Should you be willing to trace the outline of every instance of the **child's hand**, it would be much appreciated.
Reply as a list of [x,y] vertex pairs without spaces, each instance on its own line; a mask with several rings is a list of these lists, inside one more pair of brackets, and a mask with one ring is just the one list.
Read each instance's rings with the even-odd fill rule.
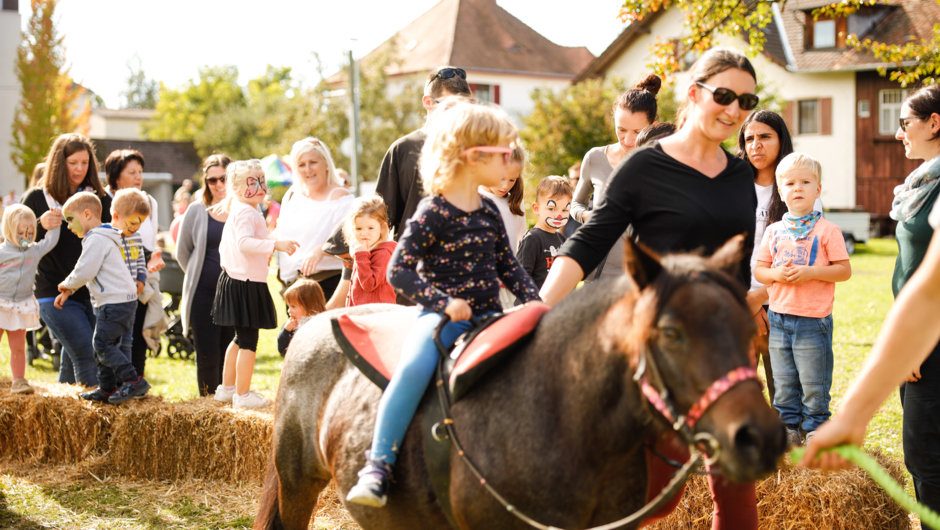
[[791,269],[792,271],[792,260],[788,260],[785,264],[779,266],[772,269],[773,279],[775,282],[786,283],[788,282],[788,274]]
[[369,250],[362,242],[358,240],[354,240],[349,246],[349,254],[353,257],[357,252]]
[[162,270],[165,266],[165,262],[162,257],[162,252],[154,252],[152,256],[147,265],[148,273],[153,273]]
[[289,255],[291,255],[299,248],[299,244],[295,241],[285,240],[279,240],[275,242],[275,250],[285,252]]
[[462,299],[456,298],[447,304],[444,311],[447,316],[454,322],[468,320],[472,317],[472,310],[468,303]]
[[290,331],[294,331],[296,328],[298,324],[297,320],[293,317],[291,317],[288,321],[285,326],[285,330]]
[[52,208],[40,216],[39,222],[46,231],[51,230],[61,226],[63,218],[61,211],[57,208]]
[[811,266],[796,266],[792,267],[789,267],[786,273],[786,282],[793,284],[799,284],[804,283],[815,278],[815,272]]
[[140,295],[144,289],[145,285],[144,283],[140,281],[136,281],[137,287],[137,294]]
[[61,283],[58,287],[60,294],[55,298],[54,302],[54,306],[59,309],[62,309],[64,304],[72,293],[72,291],[63,285]]

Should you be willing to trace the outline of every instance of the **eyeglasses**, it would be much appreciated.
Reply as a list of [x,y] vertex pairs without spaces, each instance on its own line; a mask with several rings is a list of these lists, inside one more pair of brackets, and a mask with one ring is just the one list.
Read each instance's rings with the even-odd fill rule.
[[901,130],[906,132],[906,131],[908,127],[907,121],[909,120],[916,119],[923,119],[920,117],[916,116],[913,116],[909,117],[903,117],[899,118],[899,122]]
[[438,70],[432,80],[439,77],[443,79],[449,79],[457,76],[465,80],[466,80],[466,73],[463,69],[459,68],[443,68]]
[[739,105],[741,110],[749,111],[755,109],[761,99],[756,94],[743,94],[739,95],[727,88],[718,88],[712,87],[700,82],[696,82],[697,85],[710,91],[713,95],[713,100],[720,105],[727,106],[736,100],[739,100]]
[[508,164],[511,160],[514,149],[510,147],[488,146],[475,146],[464,150],[462,154],[467,155],[474,151],[486,153],[502,153],[504,164]]
[[223,175],[223,177],[210,177],[205,179],[207,184],[213,186],[219,183],[225,184],[226,180],[226,179]]

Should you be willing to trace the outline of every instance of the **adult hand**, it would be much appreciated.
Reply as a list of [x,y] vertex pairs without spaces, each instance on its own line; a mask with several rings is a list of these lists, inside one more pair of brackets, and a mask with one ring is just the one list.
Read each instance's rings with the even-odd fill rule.
[[921,378],[920,368],[918,365],[918,367],[914,369],[910,376],[909,375],[906,379],[907,382],[915,383],[918,382]]
[[789,267],[786,273],[786,282],[793,284],[801,284],[806,282],[815,278],[815,272],[812,266],[801,266]]
[[299,243],[295,241],[287,240],[278,240],[275,244],[275,250],[287,253],[288,255],[292,255],[299,247]]
[[148,272],[153,273],[161,270],[166,266],[165,262],[162,257],[162,250],[155,250],[150,259],[147,265]]
[[865,437],[867,422],[836,415],[831,420],[824,423],[817,429],[811,438],[802,459],[798,464],[802,467],[808,467],[828,470],[843,469],[848,468],[851,464],[834,452],[820,453],[820,451],[846,444],[862,446]]
[[324,253],[321,246],[316,246],[304,260],[301,267],[301,274],[305,276],[309,276],[313,274],[317,266],[324,256]]
[[752,316],[757,327],[757,335],[766,335],[769,330],[769,322],[767,316],[766,310],[761,306],[757,313]]
[[39,220],[42,227],[46,230],[51,230],[61,226],[63,219],[61,211],[57,208],[52,208],[42,215]]
[[455,322],[469,320],[472,315],[472,310],[468,303],[464,299],[455,298],[448,303],[444,311],[451,320]]

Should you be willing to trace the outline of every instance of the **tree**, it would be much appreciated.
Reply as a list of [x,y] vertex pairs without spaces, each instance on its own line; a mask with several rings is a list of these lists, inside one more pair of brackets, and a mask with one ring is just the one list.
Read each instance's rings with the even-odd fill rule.
[[235,106],[243,106],[245,102],[244,92],[237,82],[238,68],[234,66],[206,67],[199,68],[199,79],[189,81],[183,89],[179,90],[170,89],[161,83],[155,114],[150,124],[143,126],[143,133],[152,140],[192,141],[204,126],[209,116],[222,112],[226,109]]
[[76,132],[87,133],[91,106],[90,101],[81,102],[81,96],[87,92],[71,80],[65,60],[63,37],[58,34],[53,22],[57,0],[31,0],[32,12],[26,30],[22,34],[22,43],[17,52],[15,71],[21,87],[21,98],[15,114],[12,129],[13,134],[11,158],[20,173],[28,180],[36,165],[45,158],[53,139],[63,133]]
[[155,80],[147,78],[142,67],[142,61],[139,56],[135,53],[133,57],[127,62],[128,74],[127,82],[128,86],[127,90],[121,93],[121,97],[124,99],[123,108],[146,109],[154,109],[156,106],[158,94],[160,87],[159,83]]
[[[735,38],[747,35],[748,43],[747,55],[753,56],[762,50],[766,39],[764,29],[773,22],[772,4],[778,4],[782,9],[786,0],[625,0],[620,12],[620,18],[625,23],[634,23],[655,12],[676,6],[684,12],[684,26],[690,35],[677,41],[658,39],[653,46],[654,58],[651,68],[662,76],[678,71],[681,57],[690,52],[708,50],[718,35],[723,34]],[[854,34],[848,36],[847,43],[859,50],[871,54],[878,59],[892,66],[891,79],[906,85],[920,80],[929,85],[940,72],[940,22],[933,24],[933,35],[930,41],[923,40],[897,45],[874,42],[868,39],[861,41]],[[812,16],[846,16],[855,12],[862,6],[876,4],[875,0],[843,0],[812,10]],[[884,67],[879,70],[884,76],[888,69]]]

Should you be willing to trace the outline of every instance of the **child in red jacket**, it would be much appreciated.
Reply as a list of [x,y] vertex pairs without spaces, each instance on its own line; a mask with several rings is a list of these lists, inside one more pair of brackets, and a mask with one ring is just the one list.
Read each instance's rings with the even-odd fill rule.
[[358,198],[350,210],[350,214],[343,228],[345,239],[354,262],[351,285],[348,292],[346,306],[349,307],[373,303],[396,303],[395,291],[386,279],[386,270],[395,246],[395,241],[389,241],[389,229],[386,205],[380,196]]

